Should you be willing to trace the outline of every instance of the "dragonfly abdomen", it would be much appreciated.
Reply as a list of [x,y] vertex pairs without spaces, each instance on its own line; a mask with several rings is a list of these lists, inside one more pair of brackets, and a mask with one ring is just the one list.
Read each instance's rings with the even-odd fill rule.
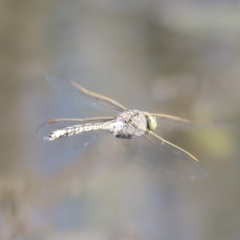
[[47,136],[43,138],[45,140],[52,141],[59,138],[66,137],[67,137],[78,134],[82,132],[94,131],[99,130],[109,130],[110,127],[112,123],[110,122],[107,122],[103,123],[85,124],[80,125],[76,125],[53,131]]

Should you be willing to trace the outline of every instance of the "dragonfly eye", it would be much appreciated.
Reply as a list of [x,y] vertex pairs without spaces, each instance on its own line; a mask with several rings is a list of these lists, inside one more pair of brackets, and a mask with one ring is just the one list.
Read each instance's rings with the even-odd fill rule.
[[154,131],[152,130],[156,129],[157,125],[157,122],[156,117],[148,115],[147,117],[148,121],[149,130]]

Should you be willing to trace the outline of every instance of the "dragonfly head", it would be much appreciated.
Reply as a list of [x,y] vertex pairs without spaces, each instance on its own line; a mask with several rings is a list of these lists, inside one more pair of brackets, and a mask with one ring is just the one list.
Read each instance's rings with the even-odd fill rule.
[[152,116],[148,113],[145,112],[147,118],[148,124],[148,126],[149,130],[154,131],[152,130],[156,129],[157,125],[157,122],[156,117]]

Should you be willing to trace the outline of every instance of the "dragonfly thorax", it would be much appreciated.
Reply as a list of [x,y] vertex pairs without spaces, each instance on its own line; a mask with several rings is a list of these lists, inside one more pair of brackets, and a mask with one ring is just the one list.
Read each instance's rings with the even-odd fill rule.
[[137,110],[127,110],[122,113],[117,117],[115,122],[112,125],[113,128],[115,125],[115,129],[112,131],[110,130],[116,137],[121,138],[127,138],[129,139],[138,137],[143,136],[146,132],[148,128],[148,122],[147,118],[144,113]]

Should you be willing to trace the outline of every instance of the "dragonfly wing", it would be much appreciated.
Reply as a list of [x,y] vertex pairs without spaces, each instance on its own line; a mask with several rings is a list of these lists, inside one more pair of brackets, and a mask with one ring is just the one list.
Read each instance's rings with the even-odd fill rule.
[[96,130],[84,132],[74,135],[71,136],[58,138],[52,141],[45,140],[49,135],[52,131],[58,130],[77,125],[85,124],[98,123],[102,123],[113,120],[115,118],[92,118],[88,119],[61,119],[51,120],[47,122],[40,126],[37,133],[38,137],[54,145],[60,146],[66,148],[81,148],[90,145],[96,144],[101,141],[109,134],[109,130]]
[[98,94],[87,90],[78,84],[63,77],[57,77],[49,75],[46,75],[47,80],[58,93],[61,94],[75,97],[80,104],[84,105],[89,106],[97,110],[108,112],[122,112],[126,110],[126,108],[117,102],[111,99]]
[[201,179],[205,177],[206,173],[204,169],[200,164],[197,159],[187,152],[180,148],[168,142],[151,132],[147,132],[144,136],[131,139],[117,139],[116,141],[119,148],[127,157],[142,165],[147,168],[152,169],[159,172],[184,178],[195,179]]
[[187,119],[184,119],[173,116],[161,114],[152,114],[150,113],[151,116],[155,116],[157,118],[158,126],[164,130],[170,130],[168,131],[175,130],[181,130],[179,131],[188,130],[205,129],[212,128],[226,128],[231,127],[229,123],[219,121],[205,122],[194,122]]

